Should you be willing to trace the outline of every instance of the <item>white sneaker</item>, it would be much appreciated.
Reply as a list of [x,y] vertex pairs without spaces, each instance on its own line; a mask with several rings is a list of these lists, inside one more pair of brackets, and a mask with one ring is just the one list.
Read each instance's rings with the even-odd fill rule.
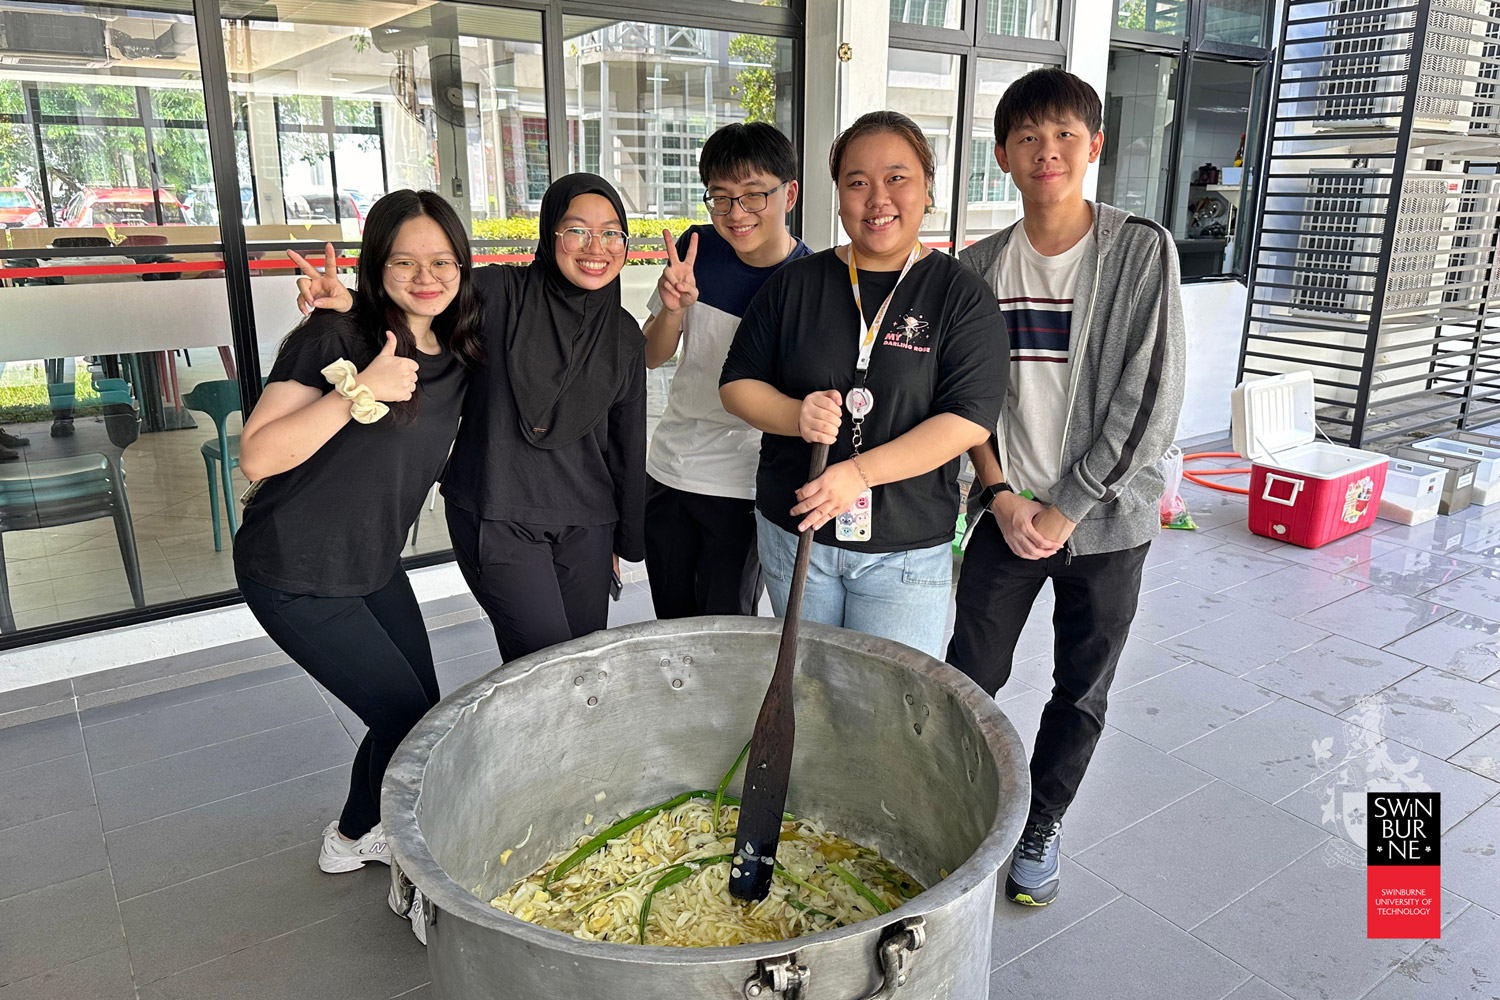
[[427,938],[425,922],[425,904],[421,891],[413,888],[413,900],[408,916],[411,922],[413,932],[415,936],[425,947],[427,943]]
[[378,862],[389,865],[390,857],[382,826],[378,824],[357,841],[347,841],[338,833],[338,824],[336,820],[325,827],[318,862],[320,869],[326,873],[341,873],[358,869],[368,862]]

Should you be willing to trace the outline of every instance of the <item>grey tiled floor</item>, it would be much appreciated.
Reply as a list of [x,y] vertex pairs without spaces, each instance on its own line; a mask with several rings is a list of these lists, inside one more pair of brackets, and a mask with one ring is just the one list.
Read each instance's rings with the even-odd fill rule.
[[[1056,904],[1038,911],[996,902],[992,998],[1203,1000],[1439,1000],[1500,995],[1500,555],[1500,506],[1409,529],[1378,521],[1374,530],[1317,551],[1292,549],[1248,533],[1243,499],[1186,488],[1203,531],[1167,533],[1154,547],[1133,638],[1118,671],[1105,735],[1064,829],[1064,887]],[[384,998],[429,996],[425,953],[385,905],[386,868],[329,877],[314,869],[318,833],[340,803],[360,723],[290,664],[0,732],[0,1000],[60,998]],[[1364,939],[1364,874],[1338,814],[1344,793],[1404,785],[1441,791],[1445,842],[1442,941]],[[1036,609],[1000,703],[1030,743],[1050,684],[1049,607]],[[476,619],[436,629],[432,638],[445,691],[497,665],[487,623]],[[650,617],[649,593],[636,583],[613,609],[615,624]]]

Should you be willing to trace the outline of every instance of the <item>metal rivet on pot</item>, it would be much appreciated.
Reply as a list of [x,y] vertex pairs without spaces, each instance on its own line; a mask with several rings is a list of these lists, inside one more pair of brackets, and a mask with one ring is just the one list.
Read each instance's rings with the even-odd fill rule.
[[671,686],[675,689],[680,689],[683,685],[683,681],[679,678],[674,678],[671,683]]
[[908,706],[914,705],[914,697],[910,694],[905,695],[905,701]]
[[924,704],[922,710],[924,717],[929,717],[931,713],[930,712],[930,707]]
[[666,657],[662,657],[660,661],[660,666],[665,668],[670,666],[670,658]]
[[968,780],[972,783],[975,781],[975,772],[971,769],[967,771]]
[[922,727],[920,723],[914,723],[913,727],[916,734],[920,736],[922,732]]
[[587,701],[587,705],[591,707],[598,705],[598,698],[594,696],[590,696]]
[[575,677],[574,682],[575,686],[581,686],[584,681],[584,677],[581,675]]
[[685,655],[682,659],[684,666],[691,666],[693,663],[693,658],[689,655]]
[[598,672],[597,676],[599,680],[603,680],[607,679],[608,673],[602,670]]

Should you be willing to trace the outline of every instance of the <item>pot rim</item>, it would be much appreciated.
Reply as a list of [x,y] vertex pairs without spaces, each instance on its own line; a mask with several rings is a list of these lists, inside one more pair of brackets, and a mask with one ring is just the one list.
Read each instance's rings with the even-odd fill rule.
[[[939,911],[992,878],[1017,842],[1029,807],[1029,770],[1021,768],[1023,782],[1009,802],[1002,794],[986,836],[963,863],[943,880],[884,915],[844,927],[781,941],[699,948],[587,941],[525,921],[494,907],[453,880],[433,858],[415,815],[425,770],[433,751],[464,713],[507,686],[562,658],[595,652],[644,638],[667,638],[706,633],[758,633],[780,635],[779,619],[730,616],[709,617],[642,622],[596,632],[512,661],[452,692],[430,711],[399,746],[388,767],[382,786],[381,811],[388,845],[403,874],[444,914],[516,938],[529,945],[605,961],[678,966],[744,963],[870,934],[906,918]],[[972,714],[977,728],[995,758],[1028,759],[1020,735],[996,702],[964,674],[948,664],[905,645],[832,626],[803,621],[801,635],[833,647],[895,662],[942,682]]]

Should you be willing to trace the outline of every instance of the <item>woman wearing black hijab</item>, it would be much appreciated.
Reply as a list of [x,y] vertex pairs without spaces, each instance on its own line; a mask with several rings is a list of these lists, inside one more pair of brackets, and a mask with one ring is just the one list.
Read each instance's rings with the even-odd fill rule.
[[[541,202],[539,246],[528,267],[487,266],[473,270],[483,304],[482,334],[488,362],[472,376],[454,449],[443,478],[449,533],[460,569],[494,628],[504,661],[607,627],[612,555],[635,562],[643,558],[645,419],[644,340],[636,323],[621,306],[619,274],[626,258],[626,214],[616,190],[600,176],[577,172],[552,183]],[[301,305],[339,309],[347,294],[336,276],[303,279]]]

